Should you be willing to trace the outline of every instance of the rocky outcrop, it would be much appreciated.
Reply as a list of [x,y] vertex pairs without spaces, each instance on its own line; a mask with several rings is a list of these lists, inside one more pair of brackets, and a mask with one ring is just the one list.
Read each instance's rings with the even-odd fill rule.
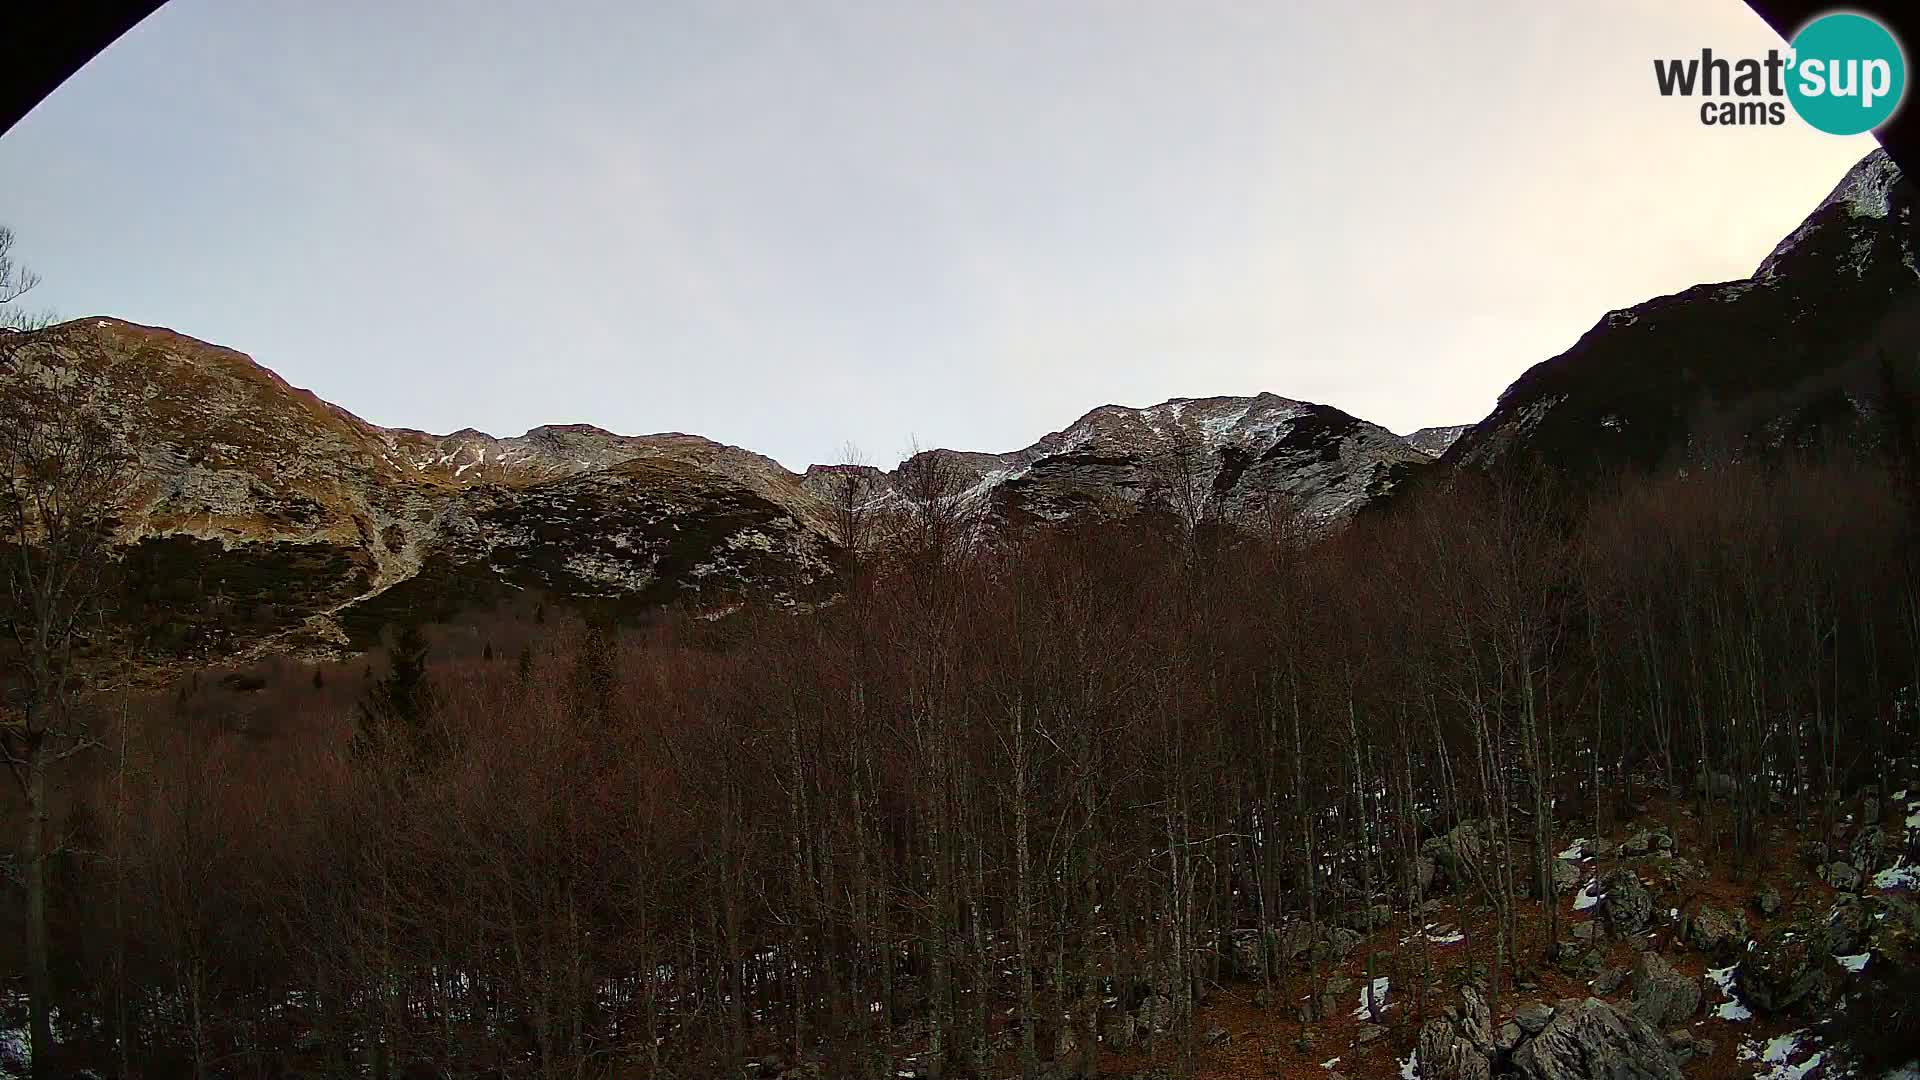
[[1426,1080],[1487,1080],[1491,1075],[1492,1064],[1487,1054],[1458,1032],[1452,1022],[1442,1019],[1427,1021],[1420,1031],[1416,1051],[1420,1076]]
[[1439,458],[1463,434],[1473,425],[1450,425],[1421,428],[1403,437],[1403,441],[1409,446],[1433,458]]
[[365,646],[392,618],[431,619],[524,589],[646,603],[729,604],[748,597],[792,604],[829,588],[835,548],[825,519],[794,477],[761,456],[686,435],[623,437],[586,427],[544,428],[504,441],[472,431],[440,438],[378,427],[291,385],[240,353],[155,328],[95,317],[8,338],[0,347],[0,397],[53,393],[88,406],[136,472],[135,488],[121,510],[118,531],[126,588],[121,621],[158,663],[231,658],[252,651],[344,651]]
[[1865,879],[1859,870],[1850,863],[1843,861],[1835,861],[1818,867],[1817,873],[1820,879],[1841,892],[1858,892],[1863,886]]
[[[902,498],[909,474],[932,460],[958,476],[991,522],[1016,527],[1045,522],[1111,520],[1143,512],[1174,518],[1247,520],[1283,507],[1313,526],[1340,522],[1431,464],[1434,458],[1391,432],[1328,406],[1263,393],[1255,396],[1175,399],[1150,407],[1102,406],[1024,449],[998,454],[933,450],[902,463],[897,470],[865,473],[871,497],[880,506]],[[844,469],[816,466],[801,481],[813,493],[827,499]]]
[[1898,846],[1879,824],[1870,824],[1860,830],[1849,846],[1849,862],[1863,875],[1869,876],[1894,864],[1898,856]]
[[1645,930],[1651,921],[1653,912],[1652,896],[1635,872],[1629,868],[1622,867],[1608,874],[1601,882],[1602,897],[1600,911],[1613,933],[1623,936],[1633,935]]
[[1595,997],[1559,1007],[1545,1027],[1516,1051],[1512,1060],[1519,1074],[1532,1080],[1680,1080],[1682,1075],[1677,1059],[1660,1033],[1641,1019],[1618,1010]]
[[1831,961],[1827,936],[1803,926],[1791,926],[1776,930],[1760,938],[1742,959],[1735,973],[1741,996],[1752,1007],[1764,1012],[1776,1013],[1824,1000],[1829,987],[1828,974]]
[[1665,959],[1652,951],[1640,954],[1630,978],[1633,1014],[1655,1028],[1666,1028],[1689,1021],[1699,1009],[1702,993],[1699,981],[1675,971]]
[[1468,884],[1478,879],[1485,854],[1486,842],[1477,826],[1472,821],[1455,827],[1442,835],[1430,838],[1421,845],[1419,856],[1430,869],[1425,874],[1431,880],[1423,883],[1424,891],[1434,891],[1455,885]]
[[1674,843],[1671,833],[1667,830],[1662,828],[1634,833],[1620,843],[1619,852],[1623,857],[1636,858],[1652,854],[1673,851]]
[[1739,911],[1727,911],[1707,904],[1688,917],[1684,930],[1685,941],[1695,949],[1716,958],[1726,958],[1738,951],[1745,943],[1747,932],[1746,919]]

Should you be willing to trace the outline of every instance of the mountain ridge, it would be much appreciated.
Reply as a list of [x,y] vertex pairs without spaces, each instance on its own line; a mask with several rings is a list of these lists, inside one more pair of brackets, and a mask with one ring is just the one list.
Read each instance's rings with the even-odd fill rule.
[[[291,382],[238,350],[111,317],[91,316],[0,341],[0,393],[10,386],[59,386],[91,401],[141,477],[119,533],[142,649],[181,659],[205,659],[239,650],[325,653],[364,648],[390,623],[451,616],[460,609],[528,589],[631,606],[673,603],[726,607],[750,597],[784,605],[809,604],[834,593],[838,537],[821,488],[830,466],[793,473],[764,455],[692,434],[620,435],[587,423],[547,424],[504,438],[466,427],[444,435],[378,425]],[[1278,493],[1322,522],[1336,522],[1428,458],[1388,431],[1329,407],[1264,393],[1254,396],[1174,399],[1145,409],[1105,404],[1021,449],[1001,454],[935,450],[967,471],[969,491],[997,525],[1167,509],[1166,486],[1158,471],[1166,446],[1186,446],[1188,481],[1213,492],[1220,512],[1240,512]],[[894,491],[899,467],[872,473],[881,492]]]
[[1503,391],[1490,414],[1459,437],[1440,458],[1444,465],[1485,470],[1536,461],[1577,476],[1618,465],[1638,469],[1691,464],[1843,439],[1866,445],[1902,445],[1914,436],[1886,424],[1912,410],[1920,371],[1920,238],[1916,238],[1915,187],[1881,149],[1864,156],[1746,279],[1700,285],[1604,314],[1572,347],[1529,368]]
[[[31,386],[89,397],[142,478],[118,539],[145,612],[143,648],[183,658],[246,648],[327,651],[362,648],[389,623],[444,617],[511,592],[530,590],[628,605],[730,606],[747,597],[793,607],[834,595],[841,539],[832,505],[847,466],[814,465],[796,474],[767,456],[682,431],[623,436],[589,423],[544,424],[505,438],[467,427],[443,435],[373,424],[230,348],[109,317],[94,316],[0,339],[0,391]],[[1523,372],[1481,422],[1398,434],[1334,407],[1273,394],[1174,398],[1150,406],[1101,405],[1019,449],[997,453],[936,448],[856,475],[879,508],[907,499],[901,475],[920,461],[948,465],[991,530],[1149,515],[1255,517],[1281,508],[1318,528],[1334,527],[1419,477],[1541,459],[1569,472],[1656,465],[1839,436],[1870,441],[1911,437],[1920,377],[1902,385],[1920,352],[1920,286],[1911,185],[1880,151],[1864,157],[1745,280],[1707,284],[1604,315],[1572,348]]]

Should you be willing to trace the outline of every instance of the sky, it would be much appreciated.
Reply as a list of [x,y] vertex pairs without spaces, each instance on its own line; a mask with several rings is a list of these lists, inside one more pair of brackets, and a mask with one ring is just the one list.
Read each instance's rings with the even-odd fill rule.
[[1608,311],[1704,282],[1743,278],[1874,143],[1806,127],[1704,128],[1694,103],[1657,95],[1654,57],[1762,54],[1780,41],[1740,0],[1285,3],[1280,0],[461,0],[171,0],[0,137],[0,218],[44,283],[34,299],[63,316],[115,315],[232,347],[371,422],[443,433],[470,426],[504,437],[544,423],[591,423],[620,433],[692,432],[766,453],[791,468],[840,459],[848,443],[884,465],[912,444],[987,451],[1016,450],[1100,405],[1267,391],[1333,405],[1397,431],[1480,419],[1521,371],[1566,349]]

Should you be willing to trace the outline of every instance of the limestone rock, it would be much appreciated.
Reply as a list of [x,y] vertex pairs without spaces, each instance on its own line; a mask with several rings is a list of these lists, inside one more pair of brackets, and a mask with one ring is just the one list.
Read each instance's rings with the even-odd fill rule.
[[1647,952],[1641,954],[1631,976],[1634,1015],[1654,1027],[1662,1028],[1687,1022],[1697,1012],[1701,1001],[1701,989],[1698,981],[1675,971],[1667,961],[1657,953]]
[[1650,924],[1653,913],[1653,898],[1634,871],[1624,867],[1611,872],[1602,882],[1603,899],[1600,904],[1601,912],[1613,933],[1622,936],[1637,934]]
[[1532,1080],[1681,1080],[1682,1074],[1676,1057],[1660,1033],[1635,1016],[1623,1013],[1597,998],[1588,998],[1574,1005],[1558,1009],[1548,1026],[1516,1052],[1512,1061],[1521,1075]]
[[1422,1026],[1416,1050],[1420,1076],[1426,1080],[1487,1080],[1491,1074],[1491,1063],[1487,1055],[1458,1033],[1452,1024],[1442,1019],[1435,1019]]

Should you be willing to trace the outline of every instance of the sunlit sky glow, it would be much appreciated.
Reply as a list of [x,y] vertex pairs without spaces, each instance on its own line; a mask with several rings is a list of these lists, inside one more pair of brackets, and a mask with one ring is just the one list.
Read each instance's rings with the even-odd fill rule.
[[1749,272],[1873,143],[1806,128],[1707,129],[1693,103],[1656,94],[1654,56],[1760,55],[1779,40],[1740,0],[1311,4],[1264,0],[617,2],[172,0],[0,138],[0,215],[46,283],[35,298],[66,316],[111,314],[231,346],[372,422],[444,432],[470,426],[507,436],[542,423],[588,422],[626,433],[685,430],[768,453],[792,468],[834,459],[848,440],[887,462],[909,443],[1009,451],[1101,404],[1266,391],[1333,404],[1396,430],[1479,419],[1520,371],[1564,349],[1611,308]]

